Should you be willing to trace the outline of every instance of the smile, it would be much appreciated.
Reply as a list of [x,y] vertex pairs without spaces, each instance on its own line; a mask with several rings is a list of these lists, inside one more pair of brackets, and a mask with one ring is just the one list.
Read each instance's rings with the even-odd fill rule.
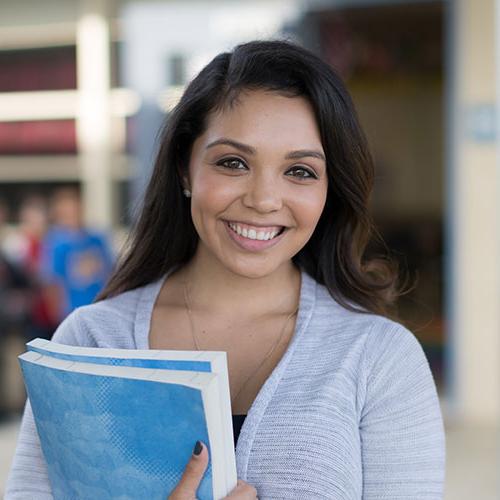
[[245,224],[228,221],[227,224],[234,232],[243,237],[252,240],[262,240],[266,241],[274,238],[278,235],[282,233],[285,228],[282,226],[278,226],[262,227],[252,226]]
[[278,244],[284,236],[287,228],[283,226],[276,226],[262,227],[245,224],[239,222],[227,221],[223,221],[229,237],[239,248],[246,251],[255,252],[265,250]]

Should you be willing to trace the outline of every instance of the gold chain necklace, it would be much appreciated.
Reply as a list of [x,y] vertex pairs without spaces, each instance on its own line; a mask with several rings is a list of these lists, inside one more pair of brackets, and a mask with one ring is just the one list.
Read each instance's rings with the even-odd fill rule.
[[[233,406],[242,390],[246,385],[251,378],[255,375],[262,366],[266,360],[270,357],[282,339],[288,323],[289,319],[295,315],[298,311],[298,306],[286,319],[283,327],[277,341],[268,352],[260,363],[257,367],[244,382],[237,393],[232,400],[232,406]],[[184,301],[190,324],[191,333],[197,350],[199,351],[204,349],[200,349],[196,336],[192,314],[189,304],[190,304],[189,295],[186,284],[187,283],[183,281]]]

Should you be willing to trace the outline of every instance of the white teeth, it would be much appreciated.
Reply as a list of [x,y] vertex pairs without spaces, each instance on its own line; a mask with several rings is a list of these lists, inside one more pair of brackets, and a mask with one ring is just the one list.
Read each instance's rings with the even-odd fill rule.
[[246,238],[257,240],[269,240],[275,237],[280,231],[276,230],[268,232],[261,231],[257,231],[253,229],[242,228],[237,224],[233,223],[229,223],[230,228],[238,234]]

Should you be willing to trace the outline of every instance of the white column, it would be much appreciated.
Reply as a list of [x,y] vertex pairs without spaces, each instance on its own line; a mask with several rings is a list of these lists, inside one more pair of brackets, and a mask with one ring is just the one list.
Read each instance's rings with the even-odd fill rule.
[[77,141],[79,150],[83,188],[84,217],[86,224],[103,229],[110,229],[113,221],[113,196],[111,169],[111,149],[112,139],[111,135],[110,94],[110,39],[108,13],[110,1],[102,0],[80,0],[80,13],[77,25],[77,78],[79,94],[79,110],[77,120]]
[[497,94],[495,38],[496,0],[457,0],[452,3],[454,9],[452,50],[454,54],[452,113],[452,151],[448,182],[450,199],[449,203],[453,237],[452,260],[449,270],[448,285],[451,296],[451,319],[447,342],[453,343],[452,392],[453,415],[463,422],[481,424],[496,424],[500,415],[500,232],[499,218],[500,210],[497,158],[496,105]]

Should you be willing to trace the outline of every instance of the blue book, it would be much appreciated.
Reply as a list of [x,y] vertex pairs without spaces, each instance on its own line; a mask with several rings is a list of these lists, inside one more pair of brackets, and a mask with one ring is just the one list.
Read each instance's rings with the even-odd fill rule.
[[28,352],[19,357],[42,448],[47,464],[49,477],[55,499],[92,498],[165,499],[178,482],[190,457],[196,440],[200,439],[208,445],[210,461],[196,495],[201,500],[223,498],[237,485],[226,356],[226,352],[109,349],[68,346],[40,339],[27,343]]

